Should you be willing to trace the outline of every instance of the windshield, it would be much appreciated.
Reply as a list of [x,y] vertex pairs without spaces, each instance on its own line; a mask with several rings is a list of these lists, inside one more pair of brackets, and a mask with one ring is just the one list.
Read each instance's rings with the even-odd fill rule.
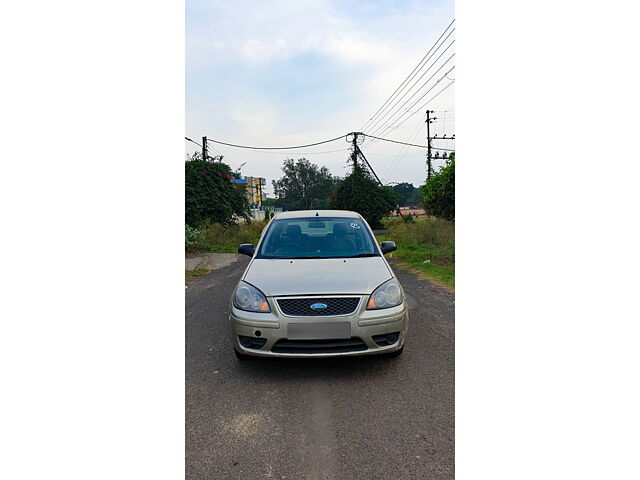
[[379,256],[375,243],[365,223],[360,218],[336,217],[310,217],[273,220],[269,226],[264,239],[257,254],[257,258],[284,258],[288,259],[315,258],[345,258],[375,256]]

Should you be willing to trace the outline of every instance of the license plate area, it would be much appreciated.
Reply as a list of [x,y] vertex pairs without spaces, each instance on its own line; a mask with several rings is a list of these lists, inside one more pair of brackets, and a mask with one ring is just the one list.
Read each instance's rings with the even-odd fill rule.
[[289,323],[287,329],[287,338],[291,340],[304,340],[327,339],[347,339],[351,338],[351,324],[348,322],[320,322],[318,323]]

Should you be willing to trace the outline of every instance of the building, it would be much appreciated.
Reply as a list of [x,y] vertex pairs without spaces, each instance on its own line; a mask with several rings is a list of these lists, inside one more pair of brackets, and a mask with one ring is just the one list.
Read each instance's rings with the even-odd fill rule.
[[266,197],[266,193],[263,191],[266,184],[266,178],[246,176],[240,179],[233,178],[232,182],[240,187],[244,187],[246,201],[250,206],[260,207],[262,206],[262,202]]

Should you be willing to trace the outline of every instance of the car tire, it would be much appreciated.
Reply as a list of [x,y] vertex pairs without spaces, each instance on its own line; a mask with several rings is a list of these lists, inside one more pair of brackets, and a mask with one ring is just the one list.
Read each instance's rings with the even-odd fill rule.
[[394,358],[398,357],[402,354],[404,349],[404,344],[401,348],[390,353],[386,354],[388,358]]
[[234,352],[237,359],[244,362],[253,360],[253,357],[249,355],[244,354],[239,352],[234,348]]

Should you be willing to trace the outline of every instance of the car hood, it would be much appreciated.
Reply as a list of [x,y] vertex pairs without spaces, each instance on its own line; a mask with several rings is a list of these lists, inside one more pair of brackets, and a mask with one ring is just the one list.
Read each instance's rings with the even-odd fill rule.
[[393,277],[383,257],[364,257],[347,259],[340,258],[334,259],[254,259],[248,268],[244,280],[258,288],[267,296],[306,295],[321,294],[370,294],[378,286]]

